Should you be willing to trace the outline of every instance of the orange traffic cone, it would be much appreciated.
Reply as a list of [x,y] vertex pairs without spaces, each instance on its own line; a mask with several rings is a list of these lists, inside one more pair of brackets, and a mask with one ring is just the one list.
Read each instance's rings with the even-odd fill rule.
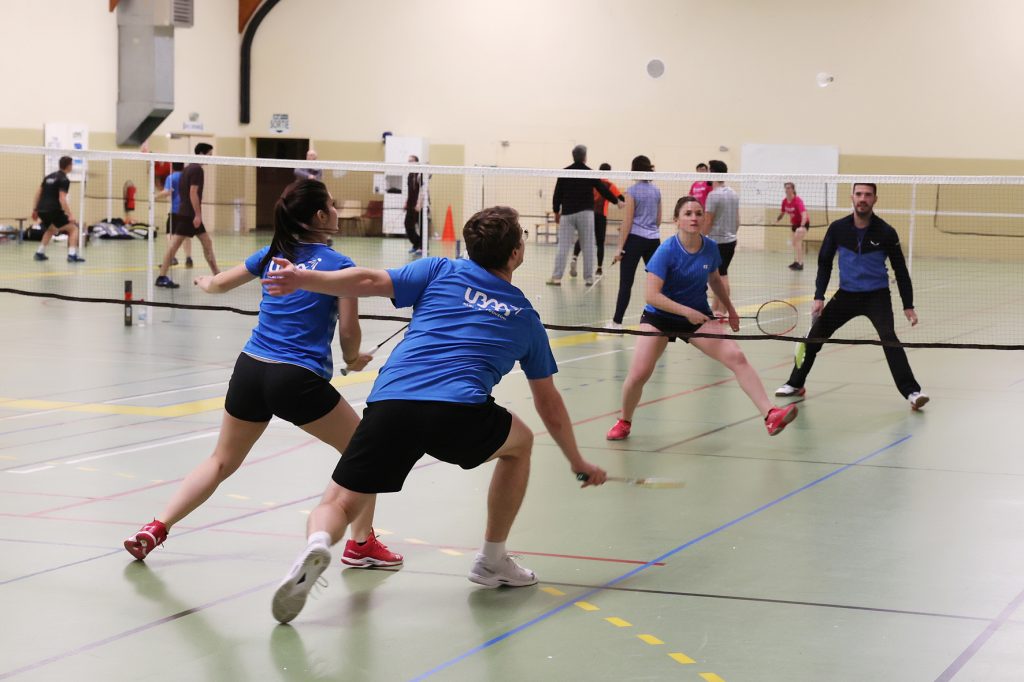
[[441,241],[446,242],[451,242],[455,241],[453,214],[451,205],[448,205]]

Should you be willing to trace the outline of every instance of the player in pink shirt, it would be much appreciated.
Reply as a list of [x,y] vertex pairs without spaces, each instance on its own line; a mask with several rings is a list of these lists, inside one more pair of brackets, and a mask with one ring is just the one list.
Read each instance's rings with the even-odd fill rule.
[[776,224],[787,214],[790,218],[792,237],[791,241],[794,251],[795,261],[789,265],[789,269],[798,271],[803,270],[804,253],[803,242],[810,225],[809,216],[803,201],[796,193],[795,186],[791,181],[784,184],[786,198],[782,201],[780,213],[776,220]]
[[[712,188],[711,183],[706,181],[696,181],[691,185],[688,195],[695,197],[703,209],[705,207],[706,199]],[[707,163],[702,162],[696,165],[696,172],[701,173],[707,173],[709,170]]]

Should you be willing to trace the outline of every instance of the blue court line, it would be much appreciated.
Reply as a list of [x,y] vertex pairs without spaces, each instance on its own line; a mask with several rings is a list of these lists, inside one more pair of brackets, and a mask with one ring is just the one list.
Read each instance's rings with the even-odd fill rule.
[[1024,591],[1021,591],[1004,609],[968,647],[936,678],[935,682],[947,682],[955,677],[959,672],[1009,618],[1024,601]]
[[689,548],[698,543],[738,524],[850,469],[909,440],[913,435],[907,435],[850,463],[836,469],[778,498],[697,537],[604,584],[579,595],[519,626],[500,635],[413,678],[412,682],[426,679],[464,660],[474,654],[485,650],[567,609],[578,601],[584,600],[637,574]]

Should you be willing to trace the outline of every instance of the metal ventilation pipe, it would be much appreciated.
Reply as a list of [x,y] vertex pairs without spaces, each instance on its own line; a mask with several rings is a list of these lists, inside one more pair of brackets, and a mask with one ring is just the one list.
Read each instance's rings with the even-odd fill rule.
[[118,145],[140,145],[174,109],[174,27],[191,27],[193,23],[193,0],[120,0],[117,9],[118,33],[118,74],[117,139]]

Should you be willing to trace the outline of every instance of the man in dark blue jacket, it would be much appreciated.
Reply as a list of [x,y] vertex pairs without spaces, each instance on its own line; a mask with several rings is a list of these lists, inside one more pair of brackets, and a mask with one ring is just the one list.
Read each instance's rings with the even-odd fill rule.
[[[829,225],[820,250],[812,315],[816,320],[808,334],[809,338],[828,339],[849,320],[861,315],[868,317],[884,343],[884,353],[898,390],[911,403],[912,409],[918,410],[930,400],[914,377],[905,352],[896,336],[886,260],[891,263],[902,301],[904,314],[912,326],[919,322],[913,305],[913,287],[896,230],[872,212],[877,199],[877,186],[872,183],[855,183],[852,189],[853,213]],[[795,366],[787,382],[776,391],[776,396],[801,396],[805,394],[805,381],[823,344],[808,342],[802,364]],[[824,294],[830,280],[834,257],[838,253],[839,259],[840,287],[828,304],[824,304]]]

